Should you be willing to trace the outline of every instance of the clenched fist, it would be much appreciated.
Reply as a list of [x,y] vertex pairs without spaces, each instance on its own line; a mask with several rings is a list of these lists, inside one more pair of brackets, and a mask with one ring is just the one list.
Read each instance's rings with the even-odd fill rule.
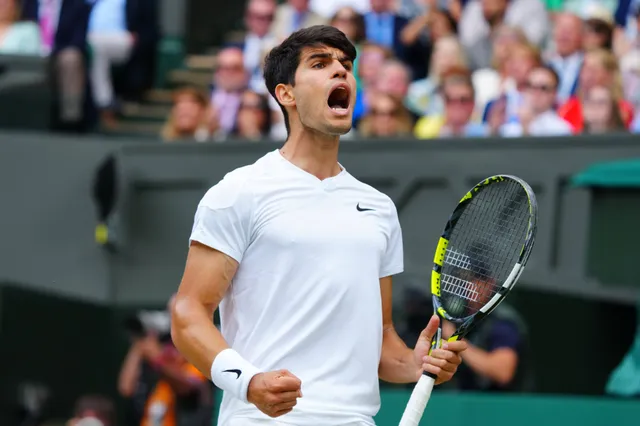
[[287,370],[280,370],[255,375],[250,381],[247,394],[248,401],[253,404],[261,411],[271,417],[278,417],[290,412],[297,402],[297,398],[302,397],[300,379],[295,376]]

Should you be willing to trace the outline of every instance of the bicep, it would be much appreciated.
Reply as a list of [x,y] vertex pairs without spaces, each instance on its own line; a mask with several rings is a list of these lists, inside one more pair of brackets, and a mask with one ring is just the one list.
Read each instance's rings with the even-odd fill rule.
[[206,307],[212,314],[215,310],[225,295],[236,272],[239,264],[229,255],[200,243],[194,241],[190,244],[183,277],[176,298],[176,304],[186,300],[198,303]]

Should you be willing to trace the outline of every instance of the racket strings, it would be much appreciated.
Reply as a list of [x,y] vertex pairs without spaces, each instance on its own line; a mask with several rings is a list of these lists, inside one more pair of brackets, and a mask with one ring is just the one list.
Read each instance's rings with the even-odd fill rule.
[[441,299],[445,310],[454,317],[462,317],[474,314],[497,293],[517,261],[526,236],[529,220],[529,209],[527,193],[518,182],[508,180],[490,185],[475,195],[464,209],[450,235],[441,273]]

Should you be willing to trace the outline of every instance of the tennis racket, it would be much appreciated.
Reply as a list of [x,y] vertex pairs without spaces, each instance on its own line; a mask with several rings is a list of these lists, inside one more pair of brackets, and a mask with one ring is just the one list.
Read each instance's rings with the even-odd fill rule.
[[[466,336],[470,330],[495,309],[511,290],[519,278],[533,248],[537,226],[537,204],[534,192],[527,183],[518,177],[506,175],[497,175],[488,178],[474,186],[460,201],[451,215],[437,244],[431,276],[431,287],[433,308],[440,320],[440,325],[431,343],[431,350],[442,347],[442,320],[450,321],[457,329],[447,341],[455,341]],[[431,395],[436,377],[425,371],[414,388],[400,422],[400,426],[418,426]]]

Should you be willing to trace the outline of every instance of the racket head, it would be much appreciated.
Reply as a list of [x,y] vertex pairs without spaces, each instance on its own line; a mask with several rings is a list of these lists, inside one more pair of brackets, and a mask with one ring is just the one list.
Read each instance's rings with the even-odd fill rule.
[[512,175],[495,175],[478,183],[464,195],[452,213],[439,240],[434,257],[431,279],[431,288],[434,310],[440,318],[452,322],[456,327],[456,332],[447,340],[452,341],[464,337],[474,325],[496,308],[513,288],[530,256],[535,240],[538,210],[536,197],[532,189],[524,180]]

